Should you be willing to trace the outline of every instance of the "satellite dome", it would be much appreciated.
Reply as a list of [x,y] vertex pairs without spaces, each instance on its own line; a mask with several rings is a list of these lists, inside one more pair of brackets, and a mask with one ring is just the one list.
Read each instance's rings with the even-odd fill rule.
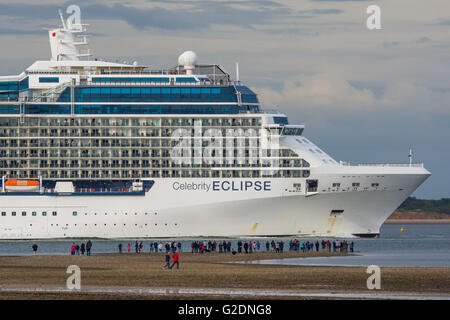
[[178,58],[178,64],[179,66],[183,66],[186,71],[187,74],[192,74],[192,70],[194,70],[195,66],[197,63],[197,56],[195,52],[191,51],[185,51],[185,52],[181,54]]

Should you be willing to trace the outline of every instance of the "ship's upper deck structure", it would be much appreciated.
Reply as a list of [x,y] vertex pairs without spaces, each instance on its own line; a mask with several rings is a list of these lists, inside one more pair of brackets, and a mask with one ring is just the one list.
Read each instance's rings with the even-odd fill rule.
[[[233,80],[223,67],[216,64],[200,65],[196,53],[188,50],[179,56],[177,66],[154,71],[137,63],[116,63],[90,59],[90,51],[85,49],[87,45],[86,37],[80,36],[85,30],[84,25],[68,24],[61,16],[62,26],[49,32],[51,59],[34,63],[22,73],[16,76],[0,77],[0,176],[25,179],[41,177],[48,180],[126,180],[138,178],[173,177],[260,177],[264,168],[273,167],[273,177],[307,177],[310,164],[288,147],[278,147],[277,153],[269,151],[261,158],[261,150],[265,148],[260,141],[262,131],[273,131],[280,136],[301,136],[304,125],[289,125],[286,116],[276,111],[261,111],[257,95],[237,79]],[[204,161],[200,164],[180,164],[173,160],[172,154],[175,143],[173,136],[178,129],[191,133],[199,123],[203,129],[204,144],[200,147]],[[208,144],[212,134],[219,134],[233,143],[232,155],[224,152],[225,162],[218,163],[210,159],[216,156],[215,151]],[[274,165],[269,158],[279,154],[282,160]],[[321,161],[318,155],[310,155],[314,163]],[[238,133],[239,137],[229,138],[229,131]]]

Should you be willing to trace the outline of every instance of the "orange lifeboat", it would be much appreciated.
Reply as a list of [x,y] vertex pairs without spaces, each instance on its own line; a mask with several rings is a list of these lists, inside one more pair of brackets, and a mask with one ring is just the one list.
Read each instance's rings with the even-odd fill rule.
[[5,183],[5,189],[8,191],[35,191],[39,190],[39,181],[33,180],[25,180],[8,179]]

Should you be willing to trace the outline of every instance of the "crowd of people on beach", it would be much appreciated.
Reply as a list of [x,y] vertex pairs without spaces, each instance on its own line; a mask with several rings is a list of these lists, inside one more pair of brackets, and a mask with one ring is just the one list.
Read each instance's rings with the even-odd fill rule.
[[[218,241],[214,240],[202,241],[199,240],[190,242],[190,249],[191,253],[206,253],[210,252],[227,253],[247,253],[260,252],[264,251],[269,252],[283,253],[285,250],[285,242],[281,240],[277,241],[273,240],[268,240],[261,242],[260,240],[248,241],[237,240],[233,243],[229,240],[224,240]],[[354,252],[354,242],[345,240],[326,240],[306,241],[302,242],[296,239],[288,241],[288,249],[292,251],[307,252],[311,251],[346,252]],[[182,243],[173,241],[171,242],[149,242],[149,252],[182,252]],[[144,246],[143,242],[135,241],[134,246],[136,253],[144,253]],[[132,247],[130,242],[127,246],[128,253],[130,253]],[[118,243],[119,253],[122,253],[122,244]]]
[[[281,240],[276,241],[272,240],[261,241],[259,240],[247,241],[238,240],[233,243],[229,240],[222,240],[218,241],[214,240],[203,241],[199,240],[190,242],[190,249],[191,253],[199,253],[201,254],[210,252],[227,253],[231,252],[232,254],[243,253],[249,254],[262,251],[269,252],[283,253],[285,250],[285,243]],[[354,242],[350,241],[337,239],[333,240],[307,240],[302,242],[296,239],[288,241],[288,250],[302,252],[318,251],[337,252],[354,252]],[[163,267],[171,269],[176,264],[179,269],[179,255],[182,251],[182,243],[173,241],[169,242],[156,242],[149,242],[149,252],[166,252],[166,265]],[[71,255],[91,255],[92,241],[88,240],[86,244],[84,242],[80,244],[73,242],[70,249]],[[135,253],[144,253],[144,242],[135,241],[134,245]],[[38,246],[35,242],[32,246],[34,255],[37,255]],[[123,253],[123,246],[121,242],[118,245],[119,253]],[[131,243],[127,243],[127,252],[130,253],[132,248]],[[172,258],[173,264],[169,265]]]

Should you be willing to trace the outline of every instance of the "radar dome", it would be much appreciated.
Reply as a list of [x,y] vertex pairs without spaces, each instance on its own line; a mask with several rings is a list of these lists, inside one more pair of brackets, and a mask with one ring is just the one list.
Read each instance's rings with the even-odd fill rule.
[[181,54],[178,58],[178,64],[179,66],[183,66],[186,71],[187,74],[191,74],[197,63],[197,56],[195,52],[191,51],[185,51],[185,52]]

